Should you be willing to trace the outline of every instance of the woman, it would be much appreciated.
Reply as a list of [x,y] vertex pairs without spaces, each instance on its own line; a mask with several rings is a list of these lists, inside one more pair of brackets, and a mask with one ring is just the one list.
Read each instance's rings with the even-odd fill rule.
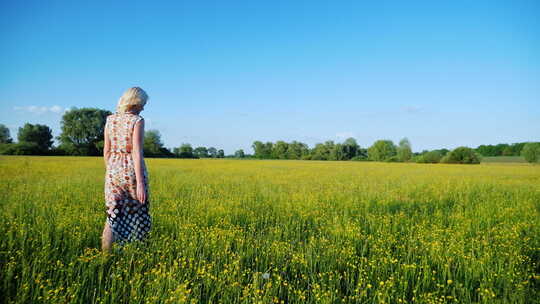
[[137,240],[143,240],[151,229],[151,219],[149,213],[148,186],[148,177],[143,155],[144,119],[138,114],[143,110],[148,98],[146,92],[138,87],[132,87],[126,91],[119,100],[116,113],[108,116],[106,122],[104,134],[104,156],[106,168],[105,185],[105,196],[107,211],[107,218],[103,232],[102,241],[102,250],[106,252],[110,251],[113,241],[123,242]]

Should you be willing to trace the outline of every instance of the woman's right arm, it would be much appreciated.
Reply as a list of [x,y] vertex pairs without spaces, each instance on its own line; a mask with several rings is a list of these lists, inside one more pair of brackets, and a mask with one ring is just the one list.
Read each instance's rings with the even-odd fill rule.
[[140,119],[135,125],[134,128],[132,141],[133,141],[132,157],[133,159],[137,184],[136,192],[137,198],[143,205],[146,201],[146,192],[144,180],[144,175],[143,171],[144,165],[143,146],[144,134],[144,120]]

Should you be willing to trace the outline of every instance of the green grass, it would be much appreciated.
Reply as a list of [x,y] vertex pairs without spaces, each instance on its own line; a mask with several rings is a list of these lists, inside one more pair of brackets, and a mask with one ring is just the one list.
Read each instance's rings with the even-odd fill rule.
[[540,167],[517,164],[462,165],[358,162],[148,159],[153,230],[148,245],[137,244],[115,249],[113,255],[104,255],[99,252],[100,237],[105,218],[103,195],[104,168],[102,159],[89,157],[2,157],[0,162],[0,295],[4,303],[396,303],[538,303],[540,296]]

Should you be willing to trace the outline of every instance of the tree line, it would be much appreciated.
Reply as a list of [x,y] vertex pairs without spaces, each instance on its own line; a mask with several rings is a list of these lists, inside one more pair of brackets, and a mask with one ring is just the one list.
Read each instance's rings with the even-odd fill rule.
[[[104,130],[107,116],[113,114],[109,111],[95,108],[84,108],[78,109],[74,108],[63,115],[61,119],[61,134],[57,138],[59,145],[53,146],[53,137],[51,128],[45,125],[27,123],[18,129],[17,138],[18,142],[14,143],[9,130],[5,125],[0,124],[0,154],[15,155],[59,155],[92,156],[102,155],[104,144]],[[225,158],[224,150],[213,147],[198,147],[193,149],[190,144],[183,144],[172,151],[164,147],[159,130],[146,130],[144,136],[144,155],[150,157],[208,158]]]
[[[460,147],[453,150],[443,149],[413,153],[410,141],[405,137],[396,145],[390,140],[379,140],[367,148],[362,148],[354,138],[349,138],[341,143],[337,143],[331,140],[316,144],[311,149],[307,144],[297,141],[287,142],[283,141],[267,142],[255,141],[252,145],[254,155],[245,154],[242,149],[238,150],[232,155],[225,155],[224,150],[213,147],[206,147],[202,146],[193,148],[189,143],[184,143],[170,150],[164,146],[159,130],[146,130],[144,137],[144,155],[150,157],[203,158],[220,158],[231,157],[238,158],[312,160],[409,162],[426,163],[479,163],[483,156],[522,156],[529,162],[540,162],[540,143],[531,142],[491,145],[482,145],[474,149],[466,147]],[[61,121],[61,134],[56,138],[60,144],[54,147],[52,131],[47,125],[26,123],[23,127],[19,128],[17,136],[18,142],[14,143],[9,130],[6,126],[0,124],[0,154],[21,155],[77,155],[96,156],[103,154],[103,134],[107,115],[113,114],[109,111],[95,108],[75,108],[63,114]]]
[[342,143],[336,143],[331,140],[321,143],[317,143],[314,147],[310,149],[307,144],[296,141],[289,143],[282,141],[264,143],[260,141],[255,141],[252,145],[254,152],[254,157],[261,159],[290,159],[313,160],[365,160],[388,161],[410,161],[413,155],[410,143],[407,138],[402,139],[397,147],[394,143],[388,140],[380,140],[374,143],[370,148],[366,149],[360,147],[354,138],[348,138]]
[[365,148],[360,147],[354,138],[348,138],[342,143],[336,143],[330,140],[323,143],[318,143],[311,150],[306,144],[295,141],[289,143],[282,141],[277,141],[276,143],[255,141],[252,146],[255,158],[264,159],[298,159],[307,160],[372,161],[397,162],[438,163],[440,162],[451,163],[480,163],[481,156],[472,149],[465,147],[461,147],[451,151],[445,149],[430,151],[424,151],[420,153],[413,153],[410,142],[407,138],[403,138],[396,146],[392,140],[378,140],[369,147]]
[[360,147],[354,138],[348,138],[342,143],[336,143],[330,140],[323,143],[317,143],[311,150],[306,143],[295,141],[289,143],[282,141],[264,143],[260,141],[253,142],[254,157],[260,159],[290,159],[313,160],[336,160],[402,162],[431,163],[446,163],[479,164],[483,156],[522,156],[529,162],[540,162],[540,143],[536,142],[492,145],[482,145],[475,149],[467,147],[459,147],[453,150],[444,149],[426,150],[419,152],[412,152],[410,141],[405,137],[396,145],[392,140],[378,140],[367,148]]

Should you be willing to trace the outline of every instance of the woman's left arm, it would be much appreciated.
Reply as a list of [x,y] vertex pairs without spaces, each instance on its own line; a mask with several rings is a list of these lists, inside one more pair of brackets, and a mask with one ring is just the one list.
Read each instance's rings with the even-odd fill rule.
[[105,168],[107,169],[108,160],[110,153],[110,141],[107,130],[107,124],[105,127],[104,134],[104,138],[103,155],[105,163]]

